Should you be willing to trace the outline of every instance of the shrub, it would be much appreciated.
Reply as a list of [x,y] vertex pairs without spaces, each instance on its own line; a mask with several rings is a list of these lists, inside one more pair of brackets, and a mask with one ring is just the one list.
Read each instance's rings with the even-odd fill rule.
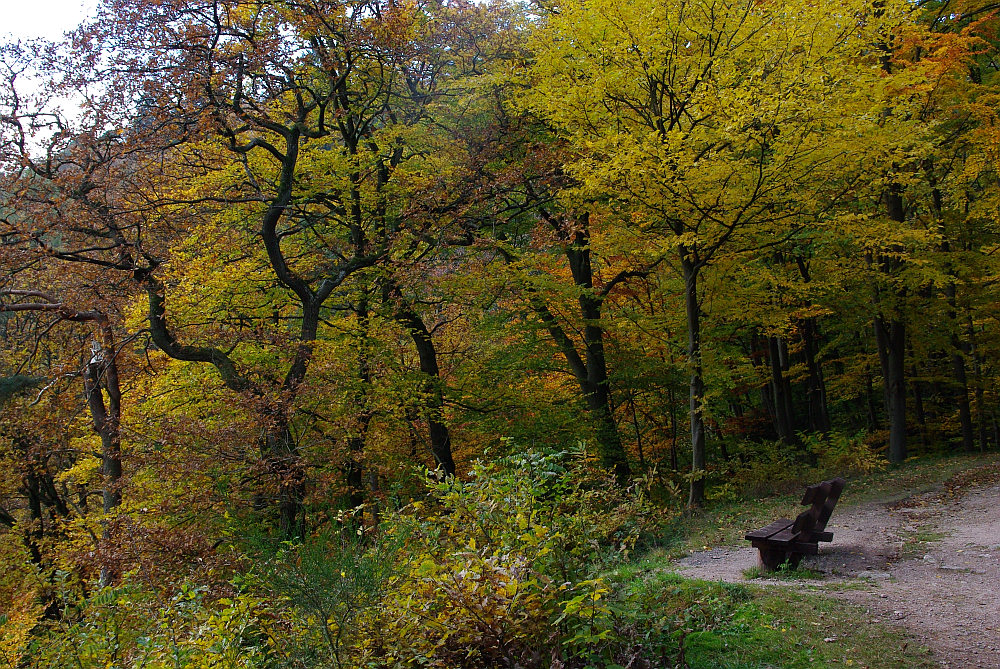
[[590,664],[612,655],[614,643],[614,613],[608,603],[609,587],[598,574],[601,566],[628,553],[651,516],[642,494],[635,490],[622,490],[581,451],[550,453],[532,451],[474,467],[469,481],[428,479],[429,499],[415,505],[402,519],[417,528],[411,538],[412,566],[399,591],[387,599],[385,609],[371,622],[372,638],[366,651],[372,659],[391,666],[549,666],[556,659],[568,666]]
[[732,501],[774,493],[793,492],[803,485],[838,476],[868,473],[885,465],[884,458],[867,443],[864,432],[851,436],[836,432],[825,434],[799,434],[799,445],[793,447],[781,442],[740,442],[732,446],[734,458],[720,465],[712,476],[718,483],[708,491],[713,498]]
[[[341,531],[324,533],[300,543],[284,542],[266,552],[258,554],[258,562],[264,565],[262,575],[253,579],[254,588],[266,594],[269,600],[281,609],[284,628],[274,641],[275,648],[284,659],[284,666],[310,666],[337,667],[350,666],[357,648],[364,644],[362,621],[368,612],[381,606],[398,585],[398,581],[407,568],[409,556],[403,549],[408,533],[406,524],[396,523],[382,532],[366,532],[348,519]],[[258,547],[268,548],[267,544],[259,543]]]
[[36,632],[26,655],[31,659],[21,667],[75,667],[79,669],[103,669],[109,667],[140,667],[148,669],[275,669],[281,665],[273,654],[267,607],[264,601],[244,592],[232,597],[206,601],[205,588],[185,584],[163,602],[159,593],[134,585],[103,589],[90,597],[65,602],[63,618]]
[[380,527],[367,529],[347,518],[340,528],[295,543],[248,539],[251,571],[209,588],[191,584],[155,589],[129,574],[123,577],[128,586],[107,588],[86,599],[64,593],[64,618],[36,631],[26,654],[33,667],[142,667],[146,669],[376,667],[610,666],[635,641],[623,613],[624,598],[602,574],[609,564],[625,559],[654,516],[641,487],[622,489],[581,450],[557,452],[531,451],[476,465],[467,481],[425,475],[426,497],[399,512],[386,514]]
[[832,432],[826,435],[820,434],[802,434],[801,438],[806,448],[816,456],[818,472],[825,478],[855,474],[869,473],[886,465],[886,460],[877,449],[872,448],[864,431],[851,436],[836,432]]

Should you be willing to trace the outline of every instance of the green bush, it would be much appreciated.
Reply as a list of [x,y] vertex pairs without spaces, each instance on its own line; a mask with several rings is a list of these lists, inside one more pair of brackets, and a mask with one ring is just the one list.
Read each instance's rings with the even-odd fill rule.
[[863,431],[852,436],[834,432],[827,434],[804,434],[800,436],[805,447],[816,456],[817,462],[816,468],[823,478],[868,473],[884,467],[887,463],[880,450],[872,448]]
[[387,597],[383,610],[370,624],[372,635],[364,651],[370,659],[389,666],[549,666],[555,657],[568,666],[610,662],[615,642],[614,612],[608,603],[609,587],[598,574],[603,565],[626,556],[653,515],[639,490],[623,490],[580,451],[549,453],[531,451],[476,466],[468,481],[428,479],[429,499],[415,505],[399,519],[416,529],[410,539],[411,568],[397,591]]
[[609,566],[624,561],[655,517],[641,486],[623,489],[581,449],[558,452],[531,451],[476,465],[467,480],[425,475],[426,497],[396,513],[384,514],[380,527],[367,529],[347,516],[338,528],[297,543],[247,539],[250,570],[211,591],[191,583],[158,591],[136,585],[106,589],[91,598],[65,602],[66,618],[36,633],[30,653],[35,667],[186,669],[217,668],[240,669],[363,667],[613,666],[624,656],[634,656],[637,637],[628,598],[603,576]]
[[282,609],[283,631],[274,641],[276,651],[283,658],[284,666],[321,667],[351,667],[357,648],[364,644],[363,620],[367,613],[383,604],[397,586],[409,558],[404,548],[408,533],[405,523],[395,523],[384,532],[366,532],[348,519],[341,531],[324,533],[300,543],[284,542],[266,552],[268,544],[258,544],[265,552],[258,553],[258,562],[264,566],[260,577],[254,578],[255,588]]
[[834,477],[869,473],[885,465],[884,458],[869,446],[863,432],[852,436],[832,432],[828,434],[799,434],[799,444],[791,446],[782,442],[739,442],[730,446],[732,456],[729,461],[720,464],[712,473],[713,485],[708,490],[712,498],[733,501],[776,493],[793,492],[803,485]]
[[64,601],[64,617],[36,631],[21,667],[96,669],[120,668],[167,669],[273,669],[283,665],[272,651],[274,635],[269,608],[265,601],[245,592],[206,602],[205,588],[186,584],[164,600],[163,594],[132,585],[102,589],[91,597]]

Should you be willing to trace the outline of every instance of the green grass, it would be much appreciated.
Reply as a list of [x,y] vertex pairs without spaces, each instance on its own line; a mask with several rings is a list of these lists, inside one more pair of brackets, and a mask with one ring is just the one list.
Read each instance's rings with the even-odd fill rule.
[[626,593],[619,606],[626,631],[642,632],[645,648],[656,651],[661,666],[685,666],[694,669],[749,669],[815,667],[853,667],[917,669],[936,666],[927,650],[908,643],[902,629],[870,622],[864,610],[821,595],[747,585],[687,580],[675,574],[655,569],[656,563],[646,560],[617,569],[609,578],[618,580]]
[[946,534],[938,531],[923,530],[919,530],[906,538],[909,541],[923,543],[928,543],[940,541],[941,539],[945,538]]
[[747,569],[743,570],[743,576],[750,580],[760,579],[781,580],[814,580],[823,579],[826,574],[804,567],[791,568],[789,564],[785,563],[772,571],[765,571],[761,567],[756,565]]
[[901,555],[903,559],[916,557],[925,553],[930,548],[929,544],[937,542],[944,538],[947,534],[937,531],[921,528],[914,532],[903,536],[903,546],[901,551]]
[[937,667],[926,650],[907,644],[902,629],[867,622],[868,616],[864,610],[820,595],[768,591],[760,593],[748,607],[744,621],[753,631],[750,635],[731,635],[715,657],[692,655],[688,661],[691,667],[779,667],[788,668],[814,666],[901,667]]

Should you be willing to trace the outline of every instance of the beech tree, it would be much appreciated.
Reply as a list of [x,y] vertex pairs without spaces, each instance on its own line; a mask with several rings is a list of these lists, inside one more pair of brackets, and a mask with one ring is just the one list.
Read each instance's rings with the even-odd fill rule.
[[[490,26],[482,21],[474,31],[464,26],[483,13],[460,4],[419,7],[376,2],[311,2],[139,3],[108,1],[97,20],[77,33],[78,55],[95,64],[91,71],[71,71],[66,84],[88,81],[106,93],[93,103],[122,110],[117,120],[131,119],[123,135],[100,140],[113,149],[101,164],[104,191],[91,178],[83,196],[69,188],[62,197],[92,209],[96,224],[58,241],[30,231],[21,236],[58,259],[93,264],[128,273],[146,295],[149,333],[158,349],[175,360],[214,365],[225,387],[256,402],[266,426],[258,446],[270,480],[261,493],[274,504],[283,534],[302,534],[305,476],[293,428],[296,395],[304,381],[326,311],[351,281],[377,281],[376,267],[434,239],[441,219],[427,216],[402,196],[416,192],[440,166],[425,156],[437,148],[427,112],[460,76],[474,74],[482,52],[473,48]],[[207,217],[218,216],[228,204],[259,224],[241,232],[250,248],[259,246],[265,267],[297,310],[298,331],[288,349],[274,351],[286,364],[281,380],[271,385],[242,358],[234,331],[219,333],[231,342],[186,343],[168,308],[171,249],[151,247],[147,230],[169,230],[174,240],[203,233]],[[438,372],[429,328],[389,283],[395,316],[413,338],[422,372],[433,379]],[[455,468],[437,379],[430,383],[428,420],[434,460],[450,475]],[[123,197],[110,175],[139,172],[145,184]],[[55,181],[63,176],[57,168],[30,172]],[[104,111],[91,119],[91,128],[109,122]]]
[[[704,498],[705,432],[699,276],[704,267],[731,251],[775,245],[806,221],[833,220],[834,207],[856,188],[875,158],[888,150],[875,139],[888,137],[879,117],[889,89],[872,49],[885,29],[907,23],[905,8],[852,4],[837,7],[716,1],[648,6],[617,0],[596,0],[562,5],[535,35],[536,60],[532,67],[531,108],[555,124],[580,155],[566,167],[580,181],[582,193],[616,202],[672,263],[684,279],[687,322],[692,471],[690,505],[700,505]],[[909,132],[903,120],[890,131],[897,138]]]

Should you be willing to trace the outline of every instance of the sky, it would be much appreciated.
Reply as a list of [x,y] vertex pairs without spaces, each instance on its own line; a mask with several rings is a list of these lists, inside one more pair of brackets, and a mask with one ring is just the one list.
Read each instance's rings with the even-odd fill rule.
[[97,5],[97,0],[0,0],[0,41],[8,41],[12,39],[27,39],[38,37],[53,39],[60,37],[64,32],[77,26]]

